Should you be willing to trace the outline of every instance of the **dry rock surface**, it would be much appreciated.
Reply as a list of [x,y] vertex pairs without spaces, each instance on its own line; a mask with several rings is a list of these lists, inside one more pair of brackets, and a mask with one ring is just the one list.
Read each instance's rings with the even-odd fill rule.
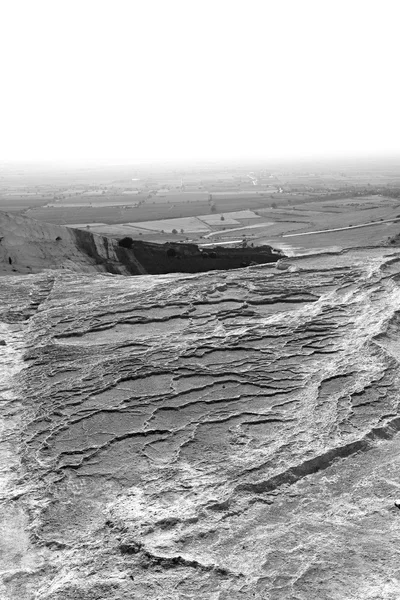
[[234,271],[202,274],[128,277],[55,271],[2,277],[0,296],[0,347],[1,473],[0,551],[2,578],[0,597],[9,600],[231,599],[288,600],[394,600],[400,598],[400,476],[399,358],[400,354],[400,250],[374,248],[291,260],[289,270],[263,266]]
[[17,214],[11,214],[0,211],[0,275],[8,274],[35,273],[40,272],[47,268],[62,269],[79,272],[107,272],[126,275],[135,274],[143,274],[147,272],[133,254],[119,247],[116,240],[89,232],[36,221]]

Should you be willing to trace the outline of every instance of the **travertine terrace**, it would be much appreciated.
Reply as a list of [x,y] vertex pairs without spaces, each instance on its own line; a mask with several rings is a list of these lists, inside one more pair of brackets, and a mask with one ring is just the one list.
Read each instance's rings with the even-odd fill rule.
[[394,600],[400,596],[400,512],[394,503],[400,495],[399,370],[400,251],[389,248],[369,248],[283,261],[278,264],[217,273],[132,277],[51,270],[38,274],[5,276],[1,279],[0,336],[2,341],[0,371],[2,432],[2,580],[0,596],[8,600],[129,600],[247,599],[272,600]]

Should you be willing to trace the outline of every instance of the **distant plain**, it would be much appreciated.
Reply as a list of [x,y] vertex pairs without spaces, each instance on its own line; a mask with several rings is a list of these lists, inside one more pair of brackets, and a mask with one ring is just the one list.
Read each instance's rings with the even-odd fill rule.
[[[77,227],[118,238],[128,235],[132,238],[158,242],[183,241],[199,244],[270,244],[293,254],[386,243],[400,231],[400,172],[396,160],[366,163],[279,165],[254,164],[173,166],[169,165],[74,167],[47,167],[43,165],[0,165],[0,210],[21,213],[27,217],[51,223]],[[332,228],[339,231],[318,233]]]

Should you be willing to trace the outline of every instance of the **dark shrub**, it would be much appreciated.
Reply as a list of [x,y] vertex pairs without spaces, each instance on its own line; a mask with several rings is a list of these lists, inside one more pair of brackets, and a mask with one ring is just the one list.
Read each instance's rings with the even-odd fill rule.
[[118,243],[118,244],[120,247],[129,248],[127,249],[132,248],[133,243],[133,239],[130,237],[125,237],[121,239],[120,239]]
[[203,251],[201,254],[203,259],[205,259],[209,257],[209,256],[208,252]]
[[216,252],[212,251],[210,252],[208,253],[210,254],[208,254],[210,258],[216,259],[217,257],[217,256]]
[[177,253],[175,249],[171,247],[170,249],[169,247],[166,253],[168,257],[176,257]]
[[59,236],[57,236],[56,239],[56,241],[60,241],[63,239]]

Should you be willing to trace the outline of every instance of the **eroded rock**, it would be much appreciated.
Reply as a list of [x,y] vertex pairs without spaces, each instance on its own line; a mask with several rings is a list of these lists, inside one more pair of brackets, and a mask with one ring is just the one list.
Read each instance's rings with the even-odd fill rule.
[[3,597],[14,600],[79,598],[208,599],[394,599],[400,592],[398,573],[399,524],[395,504],[400,484],[400,417],[398,413],[399,365],[400,253],[388,247],[296,259],[294,272],[272,270],[265,267],[218,273],[129,278],[59,272],[3,279],[0,336],[7,341],[7,356],[2,364],[2,419],[6,426],[7,480],[2,499],[3,526],[20,533],[3,535]]

